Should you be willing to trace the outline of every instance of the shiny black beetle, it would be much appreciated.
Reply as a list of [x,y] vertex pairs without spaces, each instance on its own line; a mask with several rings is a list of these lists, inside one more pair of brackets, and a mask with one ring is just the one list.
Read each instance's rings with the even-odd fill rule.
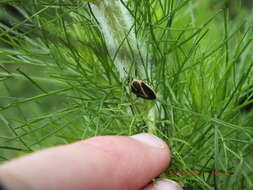
[[138,97],[140,97],[144,99],[151,100],[157,99],[156,98],[156,94],[154,90],[148,85],[143,81],[141,80],[134,79],[131,81],[130,88],[131,86],[131,91]]

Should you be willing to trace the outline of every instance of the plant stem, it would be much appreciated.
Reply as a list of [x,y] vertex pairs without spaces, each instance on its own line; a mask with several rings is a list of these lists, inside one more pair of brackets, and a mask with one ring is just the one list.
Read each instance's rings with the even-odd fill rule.
[[[142,56],[146,53],[146,49],[144,45],[138,40],[133,30],[134,24],[133,19],[127,8],[120,1],[116,0],[100,0],[95,3],[91,3],[91,7],[94,15],[98,21],[100,25],[101,31],[103,33],[107,47],[112,58],[119,73],[119,78],[123,81],[127,79],[127,77],[135,78],[144,79],[150,75],[150,69],[145,69],[142,63]],[[155,134],[155,118],[156,112],[155,105],[155,101],[150,102],[146,102],[150,100],[139,101],[140,105],[144,119],[147,119],[148,127],[149,127],[148,131]],[[150,63],[144,65],[146,65],[150,66]]]

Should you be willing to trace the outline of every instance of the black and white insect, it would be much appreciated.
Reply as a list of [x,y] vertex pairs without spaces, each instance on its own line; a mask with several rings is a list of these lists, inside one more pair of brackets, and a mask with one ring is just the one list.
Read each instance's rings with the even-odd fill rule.
[[141,98],[149,100],[153,100],[156,99],[156,94],[154,90],[148,85],[143,81],[141,80],[133,79],[131,82],[130,86],[131,90],[137,97],[141,97]]

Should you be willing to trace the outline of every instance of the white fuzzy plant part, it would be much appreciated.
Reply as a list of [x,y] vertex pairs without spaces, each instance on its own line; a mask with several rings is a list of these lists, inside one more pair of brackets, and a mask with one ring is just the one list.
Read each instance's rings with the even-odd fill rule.
[[[99,23],[99,26],[104,37],[106,45],[111,56],[114,60],[115,65],[119,73],[119,76],[122,81],[125,81],[129,76],[129,72],[131,78],[135,78],[144,79],[151,75],[150,70],[151,64],[149,63],[149,59],[144,59],[148,61],[148,63],[144,64],[141,61],[141,56],[146,55],[146,49],[144,44],[140,42],[140,40],[136,38],[134,31],[134,24],[133,19],[127,8],[124,6],[120,0],[95,0],[97,1],[92,1],[91,6],[92,11],[95,17]],[[156,109],[154,101],[140,99],[140,102],[146,111],[144,111],[143,116],[148,120],[147,124],[149,127],[149,132],[155,133],[155,117],[157,109]],[[141,46],[141,49],[137,48]]]

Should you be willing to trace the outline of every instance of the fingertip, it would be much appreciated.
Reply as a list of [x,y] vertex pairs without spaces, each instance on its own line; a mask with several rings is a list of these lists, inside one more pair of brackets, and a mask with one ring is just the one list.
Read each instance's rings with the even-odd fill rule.
[[160,179],[162,180],[158,180],[152,184],[149,185],[142,190],[182,190],[182,189],[178,183],[172,180],[166,179]]
[[[86,163],[93,163],[89,164],[93,169],[95,166],[101,166],[96,168],[96,176],[102,176],[106,173],[110,173],[110,179],[100,180],[100,185],[104,182],[108,183],[109,181],[113,181],[114,187],[117,186],[115,189],[139,189],[147,184],[166,169],[170,161],[170,152],[166,143],[156,136],[146,133],[142,133],[130,137],[126,136],[98,136],[72,144],[72,149],[82,150],[79,154],[80,158],[85,155],[83,154],[90,155],[85,157],[90,159],[92,162],[86,160]],[[96,159],[96,165],[92,165]],[[111,185],[109,189],[114,189],[112,185]],[[95,152],[97,156],[94,157]],[[91,183],[92,179],[89,180]]]
[[131,138],[132,138],[147,145],[151,146],[155,148],[166,149],[164,148],[168,149],[168,148],[165,142],[156,136],[153,135],[148,133],[143,133],[139,134],[131,136]]
[[155,153],[153,155],[154,158],[158,160],[157,161],[159,160],[159,162],[157,162],[160,167],[163,171],[169,164],[171,159],[171,153],[169,148],[165,142],[163,140],[152,134],[146,133],[140,133],[130,137],[136,141],[141,142],[141,144],[144,144],[148,146],[150,148],[148,149],[153,149]]
[[[147,184],[161,173],[168,165],[170,161],[170,153],[166,144],[159,138],[149,134],[139,134],[132,137],[120,136],[102,136],[91,138],[86,140],[63,146],[56,147],[44,150],[21,158],[13,161],[0,168],[0,174],[6,172],[11,174],[9,181],[11,181],[15,178],[21,179],[19,185],[24,182],[35,189],[41,189],[41,187],[46,187],[46,189],[67,189],[71,188],[76,189],[115,189],[139,189]],[[4,177],[7,181],[7,177]]]

